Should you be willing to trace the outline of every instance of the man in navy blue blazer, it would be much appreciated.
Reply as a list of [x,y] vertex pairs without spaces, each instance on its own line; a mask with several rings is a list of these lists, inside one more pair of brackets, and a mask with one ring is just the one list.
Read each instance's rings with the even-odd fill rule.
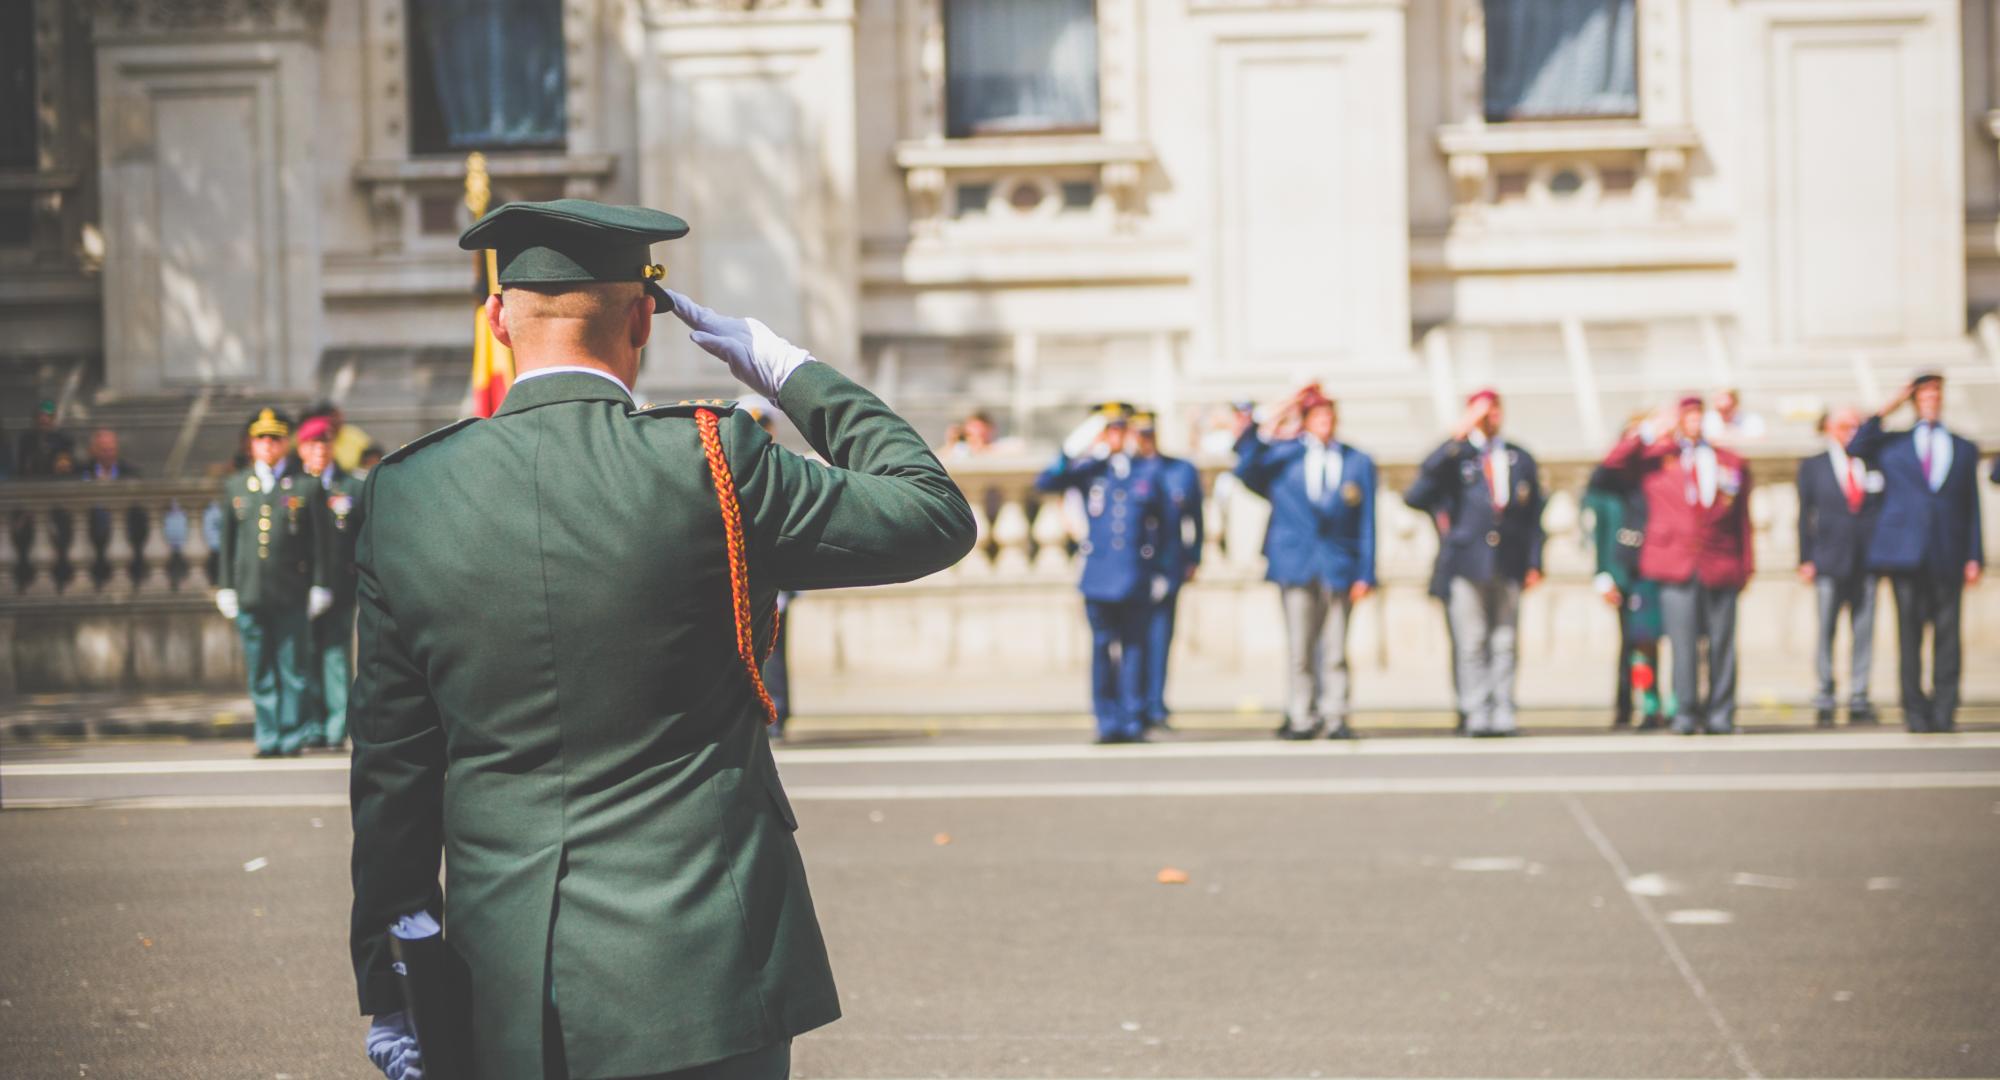
[[[1861,426],[1846,449],[1884,474],[1884,497],[1869,549],[1868,568],[1889,576],[1897,604],[1901,693],[1906,725],[1911,732],[1954,731],[1961,670],[1960,612],[1963,588],[1977,584],[1983,572],[1983,548],[1977,482],[1977,447],[1946,429],[1942,421],[1944,380],[1938,373],[1922,373]],[[1906,403],[1913,404],[1918,422],[1907,431],[1886,432],[1882,422]],[[1922,642],[1927,627],[1933,638],[1932,692],[1924,692]]]
[[[1309,740],[1325,730],[1329,738],[1353,738],[1348,719],[1350,696],[1345,636],[1352,608],[1375,588],[1375,529],[1376,467],[1369,455],[1337,441],[1338,406],[1314,383],[1297,392],[1262,432],[1240,414],[1236,474],[1250,490],[1270,500],[1271,516],[1263,550],[1267,560],[1266,579],[1279,585],[1288,638],[1289,688],[1285,721],[1277,731],[1282,739]],[[1275,431],[1295,418],[1303,430],[1296,438],[1274,440]]]
[[1195,577],[1201,560],[1204,540],[1203,499],[1200,471],[1192,462],[1160,452],[1154,414],[1141,412],[1133,416],[1131,430],[1136,439],[1139,460],[1151,464],[1167,511],[1160,533],[1160,572],[1165,586],[1149,611],[1146,648],[1147,724],[1152,727],[1167,728],[1170,714],[1164,696],[1180,588]]
[[1819,621],[1814,705],[1818,727],[1832,727],[1837,701],[1833,656],[1841,610],[1849,612],[1851,639],[1849,719],[1853,725],[1876,722],[1869,695],[1874,617],[1880,577],[1868,568],[1867,554],[1880,513],[1885,485],[1883,475],[1845,451],[1862,422],[1858,409],[1841,408],[1822,417],[1820,428],[1828,443],[1825,452],[1801,461],[1797,475],[1799,577],[1815,589]]
[[1533,455],[1500,437],[1504,410],[1497,390],[1483,389],[1468,397],[1467,411],[1448,439],[1427,458],[1403,500],[1411,507],[1443,519],[1437,576],[1443,578],[1453,642],[1459,709],[1465,716],[1465,733],[1474,737],[1509,736],[1517,733],[1514,696],[1518,610],[1521,591],[1539,583],[1545,535],[1541,523],[1544,496]]
[[1145,649],[1149,616],[1154,602],[1165,590],[1159,563],[1159,536],[1167,510],[1151,463],[1134,459],[1126,444],[1131,406],[1112,402],[1101,407],[1067,438],[1055,462],[1036,479],[1037,490],[1053,493],[1076,489],[1083,494],[1089,532],[1080,545],[1084,565],[1078,586],[1083,595],[1093,640],[1092,695],[1099,744],[1144,741],[1147,724]]

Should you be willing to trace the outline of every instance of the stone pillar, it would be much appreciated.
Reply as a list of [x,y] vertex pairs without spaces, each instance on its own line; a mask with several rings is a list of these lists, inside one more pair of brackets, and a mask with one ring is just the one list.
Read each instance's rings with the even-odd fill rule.
[[99,109],[99,159],[105,251],[103,278],[106,383],[115,394],[148,394],[219,384],[303,390],[311,386],[321,346],[320,252],[312,139],[318,102],[318,40],[326,0],[96,0],[94,29]]
[[[644,36],[636,103],[640,202],[684,216],[692,227],[688,237],[659,249],[669,269],[668,283],[722,312],[755,316],[816,355],[852,370],[859,357],[859,245],[857,229],[853,0],[646,0],[641,9]],[[714,389],[733,393],[726,372],[687,343],[684,334],[666,333],[651,350],[640,384],[660,392]]]
[[1964,114],[1958,4],[1945,0],[1805,0],[1742,0],[1734,7],[1737,22],[1741,169],[1739,213],[1744,338],[1753,350],[1793,351],[1832,346],[1893,346],[1962,341],[1965,329]]

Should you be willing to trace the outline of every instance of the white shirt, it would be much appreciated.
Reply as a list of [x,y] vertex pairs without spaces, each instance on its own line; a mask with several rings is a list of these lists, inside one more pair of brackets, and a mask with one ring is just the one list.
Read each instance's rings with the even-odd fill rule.
[[1714,448],[1706,442],[1695,443],[1682,439],[1679,444],[1681,449],[1681,463],[1684,471],[1692,468],[1694,479],[1688,488],[1688,503],[1693,506],[1697,501],[1702,507],[1713,506],[1717,489],[1717,466]]
[[274,468],[260,460],[253,460],[253,471],[266,491],[275,489],[277,478],[283,474],[285,462],[281,459],[278,467]]
[[[1476,448],[1480,449],[1490,463],[1491,473],[1491,494],[1495,508],[1506,508],[1510,499],[1510,476],[1509,459],[1503,439],[1496,435],[1490,441],[1482,431],[1474,430],[1468,434],[1468,441]],[[1482,468],[1488,467],[1483,463]]]
[[629,388],[621,380],[607,372],[597,368],[573,365],[536,368],[520,374],[514,380],[515,385],[537,378],[551,375],[573,373],[589,374],[603,379],[617,386],[635,406],[639,404]]
[[1849,485],[1866,493],[1866,470],[1863,464],[1847,455],[1843,446],[1839,441],[1828,439],[1828,452],[1836,480],[1841,484],[1842,495],[1846,494]]
[[1329,493],[1339,489],[1343,473],[1343,457],[1337,439],[1323,443],[1310,435],[1302,435],[1301,440],[1305,446],[1305,479],[1308,497],[1312,502],[1320,502]]
[[1928,485],[1933,492],[1940,490],[1953,464],[1954,444],[1950,433],[1940,424],[1920,421],[1914,430],[1914,446],[1918,454],[1920,467],[1928,453],[1929,465]]

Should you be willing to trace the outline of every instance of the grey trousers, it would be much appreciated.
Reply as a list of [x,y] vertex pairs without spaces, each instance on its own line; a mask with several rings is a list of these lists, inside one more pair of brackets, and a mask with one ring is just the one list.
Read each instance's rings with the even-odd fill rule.
[[1289,688],[1286,723],[1295,730],[1308,730],[1320,723],[1337,729],[1346,723],[1350,692],[1345,640],[1352,606],[1347,592],[1316,583],[1308,586],[1281,586],[1281,599],[1287,632]]
[[[1705,725],[1711,733],[1726,733],[1734,730],[1737,657],[1734,636],[1738,589],[1711,589],[1694,582],[1661,585],[1661,607],[1665,633],[1671,646],[1673,687],[1679,708],[1673,728],[1685,734]],[[1700,645],[1705,638],[1708,648],[1708,695],[1699,695]]]
[[1846,578],[1818,577],[1814,580],[1818,611],[1818,635],[1816,659],[1817,689],[1813,703],[1816,710],[1832,710],[1837,703],[1834,669],[1834,648],[1840,613],[1844,607],[1849,610],[1851,630],[1850,700],[1852,709],[1866,710],[1869,706],[1870,669],[1872,664],[1873,626],[1879,578],[1864,572]]
[[1522,584],[1496,576],[1482,583],[1455,576],[1449,583],[1449,622],[1453,637],[1455,676],[1459,708],[1465,717],[1466,729],[1471,734],[1512,732],[1517,727],[1513,692],[1516,674],[1518,610]]

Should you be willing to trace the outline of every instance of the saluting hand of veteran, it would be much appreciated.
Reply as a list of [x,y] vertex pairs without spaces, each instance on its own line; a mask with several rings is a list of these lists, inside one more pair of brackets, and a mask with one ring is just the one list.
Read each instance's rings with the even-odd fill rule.
[[775,401],[783,384],[796,369],[815,360],[806,350],[791,344],[756,318],[740,318],[720,315],[674,290],[665,290],[672,303],[673,313],[691,328],[690,340],[724,362],[738,380],[751,389]]

